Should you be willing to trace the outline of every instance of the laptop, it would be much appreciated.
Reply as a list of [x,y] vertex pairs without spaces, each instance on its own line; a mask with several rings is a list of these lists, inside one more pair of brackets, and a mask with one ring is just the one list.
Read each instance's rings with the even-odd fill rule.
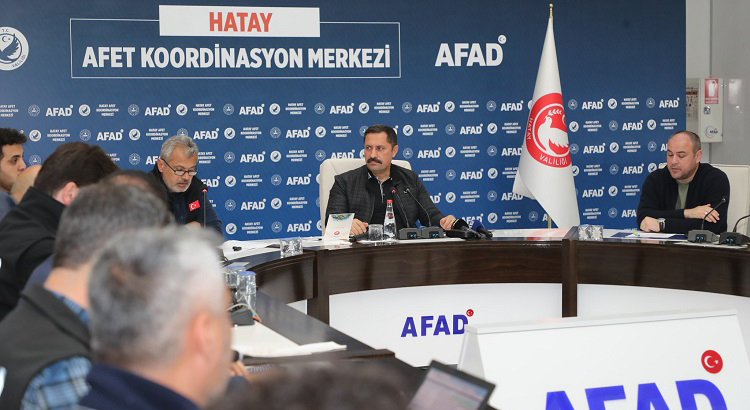
[[432,360],[427,370],[424,378],[420,386],[410,402],[409,410],[478,410],[487,408],[487,403],[495,385],[449,366]]

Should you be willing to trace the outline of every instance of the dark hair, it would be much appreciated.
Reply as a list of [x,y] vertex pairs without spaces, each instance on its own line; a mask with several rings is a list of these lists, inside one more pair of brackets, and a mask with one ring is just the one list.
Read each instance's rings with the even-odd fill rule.
[[78,142],[72,142],[60,146],[45,160],[34,184],[35,188],[47,194],[52,196],[69,182],[74,182],[79,188],[98,182],[105,177],[119,169],[101,147]]
[[2,149],[3,146],[8,145],[24,144],[27,140],[27,137],[16,129],[6,128],[0,128],[0,161],[4,155]]
[[120,169],[107,176],[102,182],[121,185],[133,185],[146,190],[154,195],[164,202],[165,206],[168,206],[168,198],[166,189],[152,174],[148,174],[142,171],[129,169],[127,170]]
[[674,133],[670,136],[668,140],[670,140],[675,136],[679,134],[686,134],[690,139],[692,143],[693,151],[694,154],[701,150],[701,141],[699,136],[695,133],[691,131],[686,130],[682,130]]
[[400,375],[383,366],[365,363],[335,363],[329,367],[313,367],[291,368],[262,376],[247,389],[236,390],[209,406],[209,410],[236,410],[253,409],[276,410],[403,410],[407,407],[406,396],[399,390],[403,384]]
[[397,139],[397,134],[395,130],[391,127],[387,125],[381,124],[377,124],[369,127],[367,129],[364,133],[365,138],[369,133],[379,133],[384,132],[387,136],[387,141],[392,147],[398,144]]
[[172,214],[167,210],[162,200],[149,190],[135,185],[121,183],[103,182],[82,188],[72,203],[63,212],[55,243],[53,265],[55,267],[75,268],[93,259],[93,255],[116,233],[132,229],[164,226],[174,221]]

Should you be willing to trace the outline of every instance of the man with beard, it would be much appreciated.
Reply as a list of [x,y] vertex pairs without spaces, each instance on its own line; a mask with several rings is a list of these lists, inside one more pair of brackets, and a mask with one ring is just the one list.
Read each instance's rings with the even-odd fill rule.
[[[702,156],[700,137],[689,131],[678,131],[669,138],[667,146],[667,166],[651,173],[644,182],[637,214],[637,219],[640,229],[647,232],[662,232],[686,234],[690,230],[699,229],[705,216],[705,228],[717,234],[727,230],[726,214],[729,204],[730,187],[728,179],[724,172],[706,163],[700,163]],[[725,198],[725,203],[720,202]]]
[[198,147],[190,137],[182,135],[176,135],[168,139],[163,143],[159,158],[151,173],[154,177],[164,185],[168,193],[169,206],[178,224],[200,227],[204,226],[214,230],[222,236],[222,223],[206,196],[207,186],[197,177]]

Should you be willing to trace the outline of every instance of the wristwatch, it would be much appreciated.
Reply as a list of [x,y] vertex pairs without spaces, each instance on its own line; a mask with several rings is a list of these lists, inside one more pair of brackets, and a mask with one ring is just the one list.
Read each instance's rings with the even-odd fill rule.
[[659,229],[661,233],[662,232],[665,230],[665,222],[666,222],[665,218],[658,218],[657,221],[659,225]]

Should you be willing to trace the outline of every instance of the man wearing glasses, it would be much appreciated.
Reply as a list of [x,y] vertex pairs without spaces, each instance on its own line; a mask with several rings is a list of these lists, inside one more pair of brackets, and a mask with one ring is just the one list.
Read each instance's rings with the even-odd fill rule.
[[164,184],[168,194],[170,209],[174,215],[177,223],[192,226],[211,228],[215,230],[222,236],[222,223],[210,202],[207,203],[207,186],[197,177],[198,147],[190,137],[182,135],[177,135],[166,140],[161,147],[160,157],[151,173],[155,177]]

